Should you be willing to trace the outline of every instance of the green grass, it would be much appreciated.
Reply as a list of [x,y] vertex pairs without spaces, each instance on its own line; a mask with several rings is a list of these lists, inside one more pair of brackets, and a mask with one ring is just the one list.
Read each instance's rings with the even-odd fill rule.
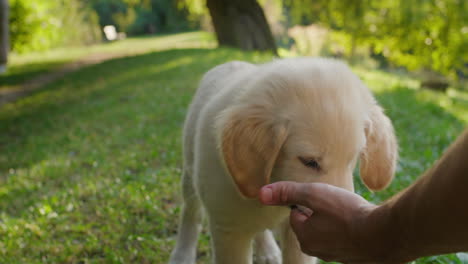
[[212,35],[204,32],[191,32],[182,34],[166,35],[158,37],[154,37],[148,36],[124,39],[124,40],[93,45],[86,47],[70,47],[52,50],[47,52],[22,54],[11,54],[9,59],[8,70],[6,74],[0,76],[0,89],[20,84],[23,82],[41,74],[52,71],[65,64],[87,56],[94,56],[102,54],[112,54],[133,55],[138,53],[156,51],[171,48],[198,47],[213,47],[215,43]]
[[[0,108],[0,263],[166,263],[174,242],[180,203],[179,182],[181,167],[181,130],[186,111],[198,81],[203,73],[215,65],[234,59],[260,62],[272,59],[269,54],[243,52],[232,49],[173,49],[174,42],[169,41],[185,35],[176,35],[157,38],[134,39],[130,46],[139,46],[140,41],[146,43],[160,43],[157,52],[112,60],[77,71],[26,98]],[[374,202],[378,202],[405,188],[438,157],[468,123],[468,102],[466,93],[453,91],[447,95],[417,90],[414,81],[406,77],[374,70],[356,68],[356,72],[370,85],[394,122],[401,147],[401,158],[396,178],[388,190],[378,193],[369,193],[356,178],[358,192]],[[209,238],[205,230],[201,237],[198,263],[209,263]],[[416,263],[460,263],[454,255],[422,259]],[[102,51],[108,52],[105,46]]]

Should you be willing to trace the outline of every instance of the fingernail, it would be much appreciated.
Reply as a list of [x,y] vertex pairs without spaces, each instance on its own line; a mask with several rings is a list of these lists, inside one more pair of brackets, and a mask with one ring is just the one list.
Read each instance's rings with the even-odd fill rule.
[[269,188],[263,188],[261,191],[261,201],[266,204],[268,204],[272,203],[273,199],[273,194],[271,189]]

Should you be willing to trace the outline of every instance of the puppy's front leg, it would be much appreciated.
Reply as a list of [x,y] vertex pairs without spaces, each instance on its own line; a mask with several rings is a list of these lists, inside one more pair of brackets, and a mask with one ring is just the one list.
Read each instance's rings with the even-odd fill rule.
[[249,234],[242,230],[237,230],[229,229],[229,230],[225,227],[222,228],[210,223],[210,229],[212,237],[213,259],[213,264],[252,264],[252,241],[254,234]]
[[311,257],[305,254],[301,251],[299,243],[289,223],[289,219],[282,223],[281,228],[281,235],[282,243],[281,243],[283,255],[283,264],[313,264],[317,263],[317,259],[315,257]]
[[266,230],[257,234],[254,239],[255,259],[254,264],[282,264],[281,257],[281,252],[279,248],[271,231],[270,230]]

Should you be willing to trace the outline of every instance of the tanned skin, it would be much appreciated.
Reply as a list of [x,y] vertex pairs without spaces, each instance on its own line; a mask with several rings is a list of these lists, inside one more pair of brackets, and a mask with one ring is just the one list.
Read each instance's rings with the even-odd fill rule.
[[301,205],[310,209],[312,213],[292,207],[290,218],[290,223],[305,253],[330,261],[337,261],[345,263],[403,263],[425,256],[468,251],[468,129],[445,151],[443,156],[412,185],[400,193],[379,206],[371,204],[357,194],[327,184],[309,183],[279,182],[264,186],[261,190],[259,198],[262,203],[268,205]]

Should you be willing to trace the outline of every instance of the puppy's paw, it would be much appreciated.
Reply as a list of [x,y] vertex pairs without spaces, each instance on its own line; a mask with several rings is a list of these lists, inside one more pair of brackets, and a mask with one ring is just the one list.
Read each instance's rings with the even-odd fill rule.
[[255,237],[254,248],[254,264],[282,264],[282,256],[281,251],[278,246],[272,233],[270,230],[266,230],[262,233],[260,233]]
[[255,255],[254,262],[256,264],[282,264],[282,258],[280,250],[279,250],[275,248],[269,252],[259,252]]
[[194,254],[186,254],[179,252],[173,252],[169,261],[169,264],[195,264],[195,257],[192,255]]

